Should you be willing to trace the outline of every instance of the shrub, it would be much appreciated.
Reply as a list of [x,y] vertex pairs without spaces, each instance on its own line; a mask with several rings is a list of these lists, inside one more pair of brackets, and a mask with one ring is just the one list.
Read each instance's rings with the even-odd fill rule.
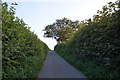
[[118,2],[113,3],[111,2],[107,3],[110,5],[106,6],[108,5],[103,6],[103,10],[101,11],[98,10],[97,13],[99,14],[95,15],[94,16],[92,21],[91,19],[84,21],[82,21],[79,29],[75,34],[73,38],[69,41],[63,44],[59,44],[55,46],[55,51],[59,54],[69,62],[84,73],[84,74],[88,76],[88,78],[106,78],[110,79],[115,78],[120,78],[119,72],[120,70],[120,64],[119,66],[120,58],[120,53],[119,55],[120,49],[120,21],[119,23],[120,17],[120,9],[117,7],[118,3]]
[[6,3],[2,3],[2,19],[3,17],[2,24],[2,68],[3,78],[37,78],[38,74],[39,71],[42,65],[46,55],[49,49],[47,45],[40,40],[37,36],[37,35],[30,31],[30,27],[25,24],[23,20],[18,18],[19,17],[15,17],[15,10],[14,6],[18,4],[15,3],[12,3],[12,4],[9,10],[8,8],[8,4]]

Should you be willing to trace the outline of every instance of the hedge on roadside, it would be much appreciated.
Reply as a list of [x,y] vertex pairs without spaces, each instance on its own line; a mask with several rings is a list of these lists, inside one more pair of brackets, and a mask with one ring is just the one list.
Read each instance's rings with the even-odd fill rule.
[[2,3],[2,77],[5,78],[37,78],[38,76],[38,72],[39,72],[44,60],[47,53],[49,49],[47,45],[39,39],[35,33],[30,31],[30,27],[26,25],[24,21],[15,16],[15,5],[16,7],[17,3],[12,3],[10,8],[8,8],[8,4],[5,2],[6,3]]
[[101,11],[97,10],[97,15],[94,15],[93,19],[89,19],[85,21],[82,21],[80,26],[79,30],[75,33],[74,38],[65,43],[57,44],[55,47],[55,51],[58,53],[69,62],[84,73],[86,75],[90,78],[110,78],[108,79],[116,78],[120,78],[120,64],[119,66],[120,58],[120,10],[118,7],[118,1],[114,2],[116,3],[109,2],[108,5],[103,6],[103,10]]

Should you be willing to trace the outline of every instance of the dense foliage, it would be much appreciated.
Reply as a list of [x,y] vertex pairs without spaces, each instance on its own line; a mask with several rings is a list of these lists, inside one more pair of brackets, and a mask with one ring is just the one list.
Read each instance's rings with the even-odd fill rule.
[[38,73],[42,65],[46,55],[49,49],[46,44],[41,41],[34,32],[31,32],[29,27],[25,24],[23,20],[18,18],[19,17],[15,17],[15,5],[17,5],[16,3],[12,3],[10,8],[8,10],[8,4],[6,3],[2,3],[2,77],[5,78],[36,78],[38,77]]
[[79,26],[79,21],[75,20],[77,21],[73,21],[66,18],[62,18],[64,19],[57,19],[56,22],[52,23],[54,24],[48,25],[46,26],[44,30],[45,31],[44,36],[44,37],[48,37],[56,39],[57,42],[59,43],[63,43],[72,38],[74,33],[75,33]]
[[101,11],[97,10],[97,15],[94,15],[93,19],[86,20],[81,22],[79,29],[76,33],[73,38],[65,43],[57,44],[55,47],[55,51],[58,53],[69,62],[73,65],[80,70],[91,79],[96,78],[108,78],[109,80],[113,78],[115,78],[119,79],[120,77],[120,38],[120,10],[118,7],[118,1],[114,2],[116,3],[109,2],[108,5],[103,6],[103,10]]
[[[2,13],[0,13],[0,76],[0,80],[2,77],[1,73],[2,75],[2,39],[1,35],[2,27],[1,28],[2,24]],[[2,11],[2,8],[1,5],[2,7],[1,0],[0,1],[0,12]]]

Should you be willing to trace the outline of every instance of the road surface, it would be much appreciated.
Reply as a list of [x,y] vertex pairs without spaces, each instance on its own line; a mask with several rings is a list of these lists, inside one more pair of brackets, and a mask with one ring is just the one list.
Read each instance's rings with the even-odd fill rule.
[[84,79],[88,80],[86,76],[84,76],[81,72],[76,69],[62,58],[57,54],[53,51],[49,51],[47,55],[46,60],[45,60],[42,68],[39,74],[38,78],[86,78]]

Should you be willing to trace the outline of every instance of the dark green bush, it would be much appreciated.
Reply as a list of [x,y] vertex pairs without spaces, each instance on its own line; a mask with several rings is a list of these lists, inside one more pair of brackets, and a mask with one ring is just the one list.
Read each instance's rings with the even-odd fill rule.
[[115,78],[120,78],[120,64],[119,66],[120,60],[120,22],[120,9],[117,7],[118,3],[118,2],[113,3],[109,2],[109,5],[104,6],[102,11],[99,11],[99,9],[96,16],[95,14],[92,21],[91,19],[84,21],[82,21],[79,29],[75,34],[73,38],[69,41],[63,44],[57,44],[55,47],[55,51],[58,53],[69,62],[84,73],[84,74],[88,76],[88,78],[106,78],[110,79]]
[[15,10],[14,6],[18,4],[14,3],[12,3],[11,7],[12,8],[8,9],[8,4],[6,3],[2,3],[2,77],[5,78],[37,78],[38,76],[38,72],[39,72],[44,60],[47,53],[49,49],[46,44],[41,41],[37,36],[37,35],[30,31],[30,27],[25,24],[23,20],[18,18],[19,17],[15,17]]

